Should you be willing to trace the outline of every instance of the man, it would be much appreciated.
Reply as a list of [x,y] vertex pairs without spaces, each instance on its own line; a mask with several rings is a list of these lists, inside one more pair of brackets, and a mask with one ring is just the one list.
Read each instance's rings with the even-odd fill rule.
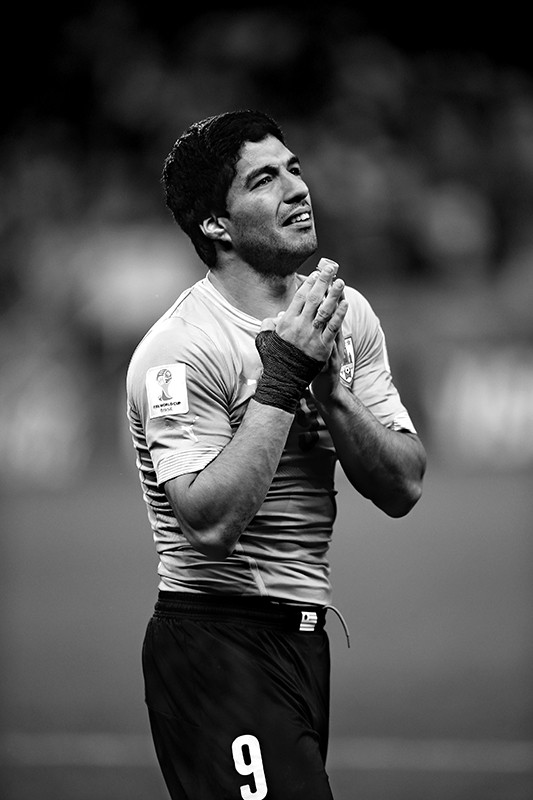
[[156,753],[172,799],[185,800],[325,800],[332,797],[325,767],[329,717],[329,649],[324,623],[331,592],[327,555],[335,513],[334,466],[338,459],[354,489],[391,516],[405,515],[420,497],[426,455],[391,379],[383,334],[368,301],[336,276],[337,264],[324,258],[306,279],[297,270],[318,249],[311,203],[297,157],[287,148],[280,127],[264,113],[238,110],[194,123],[176,142],[164,164],[163,179],[167,204],[210,271],[182,295],[145,336],[132,357],[127,379],[128,413],[143,490],[159,558],[159,594],[142,650],[146,698]]

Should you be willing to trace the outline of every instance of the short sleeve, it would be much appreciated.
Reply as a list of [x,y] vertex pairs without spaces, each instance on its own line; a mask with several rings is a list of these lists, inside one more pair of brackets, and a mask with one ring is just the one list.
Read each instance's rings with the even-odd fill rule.
[[172,320],[167,329],[163,327],[140,356],[136,368],[138,389],[136,393],[139,417],[159,485],[182,474],[200,471],[215,458],[232,438],[229,410],[229,398],[231,394],[230,375],[225,358],[219,346],[201,329],[183,320]]
[[344,368],[345,382],[366,407],[387,427],[398,430],[416,431],[407,411],[393,382],[385,337],[379,320],[366,298],[354,289],[348,289],[346,295],[349,305],[349,311],[343,326],[343,331],[345,346],[345,358],[352,368],[347,372]]

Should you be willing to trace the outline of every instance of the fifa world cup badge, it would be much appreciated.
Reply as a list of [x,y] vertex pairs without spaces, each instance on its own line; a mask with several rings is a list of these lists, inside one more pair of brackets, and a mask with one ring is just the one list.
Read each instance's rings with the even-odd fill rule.
[[340,375],[341,381],[346,385],[351,387],[354,378],[355,360],[353,340],[351,336],[349,336],[344,338],[344,353],[343,362],[341,366]]
[[186,365],[181,362],[149,368],[146,375],[146,388],[149,407],[150,419],[161,417],[188,413],[188,401],[186,383]]

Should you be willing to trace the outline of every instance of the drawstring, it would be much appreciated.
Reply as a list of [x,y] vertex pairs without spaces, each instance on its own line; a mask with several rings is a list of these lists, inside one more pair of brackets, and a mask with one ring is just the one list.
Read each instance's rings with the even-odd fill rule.
[[332,610],[336,614],[340,621],[343,627],[345,634],[348,648],[350,648],[350,635],[348,627],[346,622],[342,614],[335,606],[331,605],[327,605],[323,608]]

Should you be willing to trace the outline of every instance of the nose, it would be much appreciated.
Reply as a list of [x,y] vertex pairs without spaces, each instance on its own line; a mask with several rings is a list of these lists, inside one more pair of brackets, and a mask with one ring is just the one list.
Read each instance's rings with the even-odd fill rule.
[[283,189],[284,191],[283,198],[286,203],[293,203],[296,201],[300,201],[309,195],[309,190],[306,183],[300,175],[288,171],[284,174]]

